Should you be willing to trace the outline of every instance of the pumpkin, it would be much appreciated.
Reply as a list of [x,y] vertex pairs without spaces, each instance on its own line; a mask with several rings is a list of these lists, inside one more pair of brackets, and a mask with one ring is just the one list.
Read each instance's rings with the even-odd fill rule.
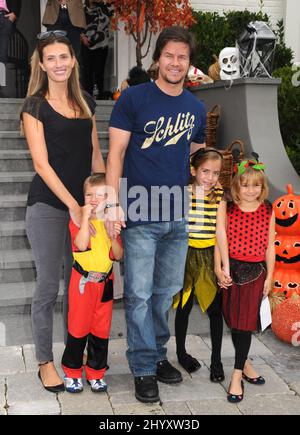
[[300,235],[298,236],[277,235],[275,240],[276,262],[276,267],[282,269],[300,269]]
[[295,346],[300,346],[300,297],[294,297],[286,300],[276,307],[272,315],[272,329],[275,335],[280,339]]
[[216,62],[209,66],[208,73],[209,77],[211,77],[214,81],[218,81],[221,80],[220,77],[220,66],[218,57],[215,55],[213,55],[215,61]]
[[293,294],[300,295],[300,270],[286,270],[281,268],[275,270],[273,277],[274,285],[273,291],[285,294],[287,298],[290,298]]
[[113,94],[113,100],[115,100],[115,101],[120,97],[121,93],[119,90],[116,90]]
[[273,208],[275,216],[276,224],[276,233],[280,235],[300,235],[300,196],[295,195],[291,183],[287,187],[288,194],[283,196],[273,202]]
[[272,290],[269,295],[269,299],[271,311],[273,314],[273,312],[279,304],[281,304],[285,299],[286,301],[286,297],[284,293]]

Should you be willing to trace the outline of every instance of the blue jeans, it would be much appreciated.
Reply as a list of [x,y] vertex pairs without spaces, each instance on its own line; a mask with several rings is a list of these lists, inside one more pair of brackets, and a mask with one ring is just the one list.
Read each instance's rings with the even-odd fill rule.
[[127,357],[130,368],[134,376],[156,375],[156,363],[165,359],[167,350],[165,346],[170,336],[168,322],[168,312],[172,304],[172,297],[183,287],[184,270],[188,244],[188,236],[185,220],[177,221],[145,224],[126,229],[124,233],[125,268],[124,285],[125,309],[127,325],[127,338],[128,344]]

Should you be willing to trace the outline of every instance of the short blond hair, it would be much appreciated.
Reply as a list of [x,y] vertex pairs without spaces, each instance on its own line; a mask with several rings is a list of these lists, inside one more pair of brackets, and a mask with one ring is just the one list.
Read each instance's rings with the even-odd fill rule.
[[85,194],[87,186],[104,185],[106,184],[106,177],[105,173],[96,173],[92,175],[86,178],[86,179],[83,186],[83,191]]
[[232,199],[236,203],[240,202],[239,194],[242,183],[249,183],[250,180],[253,183],[258,183],[262,185],[261,193],[258,199],[259,202],[263,202],[268,197],[269,191],[267,179],[263,170],[258,170],[248,166],[243,174],[235,174],[232,181],[231,190]]

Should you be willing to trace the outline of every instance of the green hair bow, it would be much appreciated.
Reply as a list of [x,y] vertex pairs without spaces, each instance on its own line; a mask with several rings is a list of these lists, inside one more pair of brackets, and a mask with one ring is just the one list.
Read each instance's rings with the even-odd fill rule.
[[240,175],[244,174],[247,168],[250,167],[256,170],[264,171],[265,169],[265,165],[256,161],[252,160],[243,160],[243,161],[234,165],[234,173]]

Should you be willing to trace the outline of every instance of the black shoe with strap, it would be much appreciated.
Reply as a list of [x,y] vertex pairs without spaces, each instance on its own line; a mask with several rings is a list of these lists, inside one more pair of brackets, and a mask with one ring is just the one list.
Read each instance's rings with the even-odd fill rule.
[[212,364],[210,367],[211,372],[210,374],[210,378],[211,382],[219,383],[224,381],[225,380],[225,376],[223,368],[222,363],[217,363],[219,364]]
[[152,375],[149,375],[145,376],[139,376],[134,378],[135,384],[135,396],[140,402],[147,403],[151,403],[159,401],[159,393],[156,376]]
[[168,360],[162,360],[164,361],[159,361],[157,364],[157,377],[158,381],[169,384],[174,384],[182,382],[182,377],[181,372],[171,365]]
[[[57,393],[64,392],[65,390],[65,388],[64,383],[52,386],[45,386],[42,379],[40,371],[40,368],[38,372],[38,377],[40,380],[44,388],[48,391],[53,393]],[[54,361],[52,360],[41,363],[39,363],[38,366],[40,367],[52,362]]]

